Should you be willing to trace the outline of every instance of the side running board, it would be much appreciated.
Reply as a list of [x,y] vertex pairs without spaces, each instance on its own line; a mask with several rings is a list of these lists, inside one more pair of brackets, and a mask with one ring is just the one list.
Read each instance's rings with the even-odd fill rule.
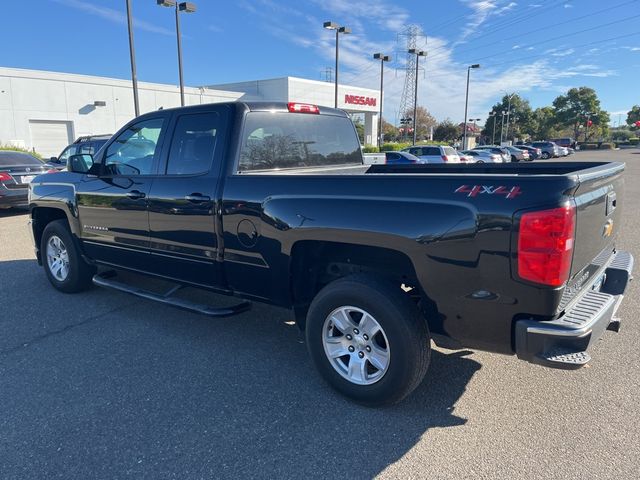
[[143,298],[165,304],[211,317],[226,317],[236,315],[245,312],[251,308],[251,303],[246,301],[227,307],[215,307],[208,305],[193,302],[172,296],[183,286],[176,285],[163,294],[157,293],[119,281],[115,278],[114,272],[106,272],[94,275],[92,280],[95,285],[112,289],[131,294]]

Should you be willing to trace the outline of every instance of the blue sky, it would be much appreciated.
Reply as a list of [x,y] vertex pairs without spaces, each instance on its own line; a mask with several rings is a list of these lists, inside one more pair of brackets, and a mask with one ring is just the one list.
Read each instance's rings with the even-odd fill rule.
[[[324,68],[334,65],[333,33],[322,29],[322,21],[331,20],[351,27],[354,33],[341,39],[341,80],[354,85],[379,88],[379,65],[370,56],[379,50],[395,57],[386,72],[385,117],[395,120],[403,82],[404,46],[399,35],[406,24],[418,24],[425,34],[420,45],[430,53],[420,77],[419,103],[426,106],[437,118],[463,121],[466,65],[479,62],[483,68],[472,72],[469,117],[483,117],[504,91],[515,91],[531,101],[533,107],[548,105],[559,94],[576,85],[595,88],[605,109],[612,113],[612,123],[617,123],[619,114],[640,102],[640,0],[437,0],[433,1],[403,0],[239,0],[228,2],[217,0],[196,0],[198,13],[182,16],[185,84],[193,86],[291,75],[320,80]],[[130,76],[125,9],[125,0],[25,0],[3,2],[3,24],[0,34],[2,66],[48,70],[125,78]],[[141,81],[177,84],[176,52],[173,11],[156,6],[155,0],[132,0],[135,20],[135,35],[138,75]]]

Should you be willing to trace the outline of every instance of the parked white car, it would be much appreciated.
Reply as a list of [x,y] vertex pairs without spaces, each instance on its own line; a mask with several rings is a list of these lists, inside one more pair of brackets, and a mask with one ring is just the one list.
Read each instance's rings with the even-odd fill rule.
[[488,150],[477,149],[479,150],[467,150],[460,153],[471,157],[474,159],[470,163],[506,163],[502,155],[494,153]]
[[428,163],[461,163],[460,158],[454,148],[448,146],[426,145],[420,146],[413,146],[403,149],[402,152],[407,152],[415,156]]

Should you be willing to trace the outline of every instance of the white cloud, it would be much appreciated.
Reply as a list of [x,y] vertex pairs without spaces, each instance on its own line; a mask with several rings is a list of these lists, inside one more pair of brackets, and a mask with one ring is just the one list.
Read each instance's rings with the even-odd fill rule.
[[519,46],[521,45],[515,45],[513,46],[512,47],[513,51],[514,50],[522,48]]
[[[56,2],[63,5],[83,11],[88,14],[100,17],[108,21],[122,25],[127,25],[127,18],[124,9],[114,9],[93,4],[80,0],[53,0]],[[134,27],[153,33],[165,35],[175,36],[175,32],[148,22],[138,20],[134,18]]]
[[566,9],[571,8],[573,8],[573,5],[569,4],[565,4],[562,6]]
[[459,39],[453,45],[454,47],[463,42],[470,36],[483,24],[491,17],[501,15],[511,10],[518,5],[516,2],[503,3],[499,0],[461,0],[464,5],[473,10],[466,25]]
[[216,25],[210,25],[206,28],[210,31],[216,33],[220,33],[224,31],[224,29],[223,28]]
[[561,51],[558,51],[550,54],[553,56],[556,57],[563,57],[571,55],[574,53],[575,53],[575,49],[572,48]]

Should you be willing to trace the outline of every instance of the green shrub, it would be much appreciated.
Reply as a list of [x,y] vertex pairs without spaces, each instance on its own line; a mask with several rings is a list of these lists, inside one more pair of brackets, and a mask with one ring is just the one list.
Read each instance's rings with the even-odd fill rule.
[[370,145],[367,145],[362,148],[363,153],[377,153],[380,151],[378,147]]
[[580,150],[597,150],[598,148],[598,144],[596,143],[587,143],[581,142],[583,143],[579,143]]
[[41,160],[42,160],[43,156],[38,153],[34,151],[20,147],[12,145],[6,145],[0,144],[0,150],[5,150],[21,152],[26,153],[32,155]]
[[612,143],[602,143],[599,145],[599,149],[605,150],[606,149],[614,149],[615,147],[616,146]]
[[412,143],[405,143],[389,142],[383,144],[380,150],[383,151],[399,151],[412,145],[410,144]]
[[629,143],[633,145],[638,145],[640,142],[640,138],[636,137],[634,137],[629,139]]

